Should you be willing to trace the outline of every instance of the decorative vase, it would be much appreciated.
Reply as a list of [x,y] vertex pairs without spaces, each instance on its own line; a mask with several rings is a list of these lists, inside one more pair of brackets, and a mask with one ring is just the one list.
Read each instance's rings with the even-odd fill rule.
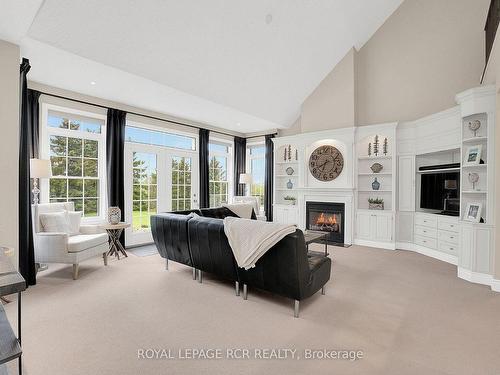
[[121,211],[119,207],[110,207],[109,206],[107,215],[108,221],[108,223],[114,225],[118,224],[121,220]]
[[293,188],[293,184],[291,180],[289,180],[286,185],[287,189],[291,189]]
[[377,179],[376,177],[372,183],[372,189],[375,190],[379,190],[380,186],[380,184],[377,180]]
[[373,172],[374,173],[378,173],[383,169],[383,165],[382,165],[379,163],[374,163],[370,168]]
[[476,137],[477,130],[481,127],[481,121],[479,120],[475,120],[470,122],[469,122],[468,126],[471,131],[473,132],[473,136]]
[[295,170],[291,167],[287,167],[289,168],[286,168],[286,171],[287,175],[293,175],[294,171]]
[[369,203],[369,209],[372,210],[384,210],[384,203]]

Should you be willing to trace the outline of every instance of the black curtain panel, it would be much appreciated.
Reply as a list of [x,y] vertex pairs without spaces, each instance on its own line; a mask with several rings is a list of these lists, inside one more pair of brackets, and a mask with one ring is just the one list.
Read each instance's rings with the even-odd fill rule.
[[245,173],[246,169],[246,138],[236,137],[234,139],[234,196],[245,196],[245,185],[240,184],[239,181],[240,174]]
[[[124,205],[125,198],[124,195],[124,167],[125,163],[124,156],[126,112],[109,108],[107,112],[106,135],[107,186],[108,202],[108,207],[119,207],[121,211],[123,221],[125,208]],[[119,241],[125,246],[125,236],[123,231]]]
[[27,75],[30,69],[29,59],[23,58],[20,68],[20,134],[19,157],[19,241],[18,245],[19,255],[19,268],[20,272],[26,281],[27,285],[36,285],[36,280],[35,259],[34,254],[31,205],[30,158],[38,158],[39,131],[38,133],[39,113],[39,102],[40,92],[27,89]]
[[205,129],[199,129],[199,167],[200,171],[199,186],[199,204],[200,208],[209,208],[209,130]]
[[274,138],[274,134],[270,134],[265,136],[265,175],[264,198],[264,208],[267,221],[273,221],[273,191],[274,157],[274,148],[272,138]]

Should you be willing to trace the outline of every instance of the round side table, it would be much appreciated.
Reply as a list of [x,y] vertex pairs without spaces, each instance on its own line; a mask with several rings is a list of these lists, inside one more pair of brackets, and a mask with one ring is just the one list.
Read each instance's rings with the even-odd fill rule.
[[120,257],[120,252],[124,257],[128,257],[128,256],[124,248],[120,242],[119,239],[124,229],[130,227],[130,224],[123,222],[116,224],[104,224],[100,225],[100,228],[105,229],[107,232],[110,240],[109,245],[109,250],[107,255],[112,256],[116,255],[119,261]]

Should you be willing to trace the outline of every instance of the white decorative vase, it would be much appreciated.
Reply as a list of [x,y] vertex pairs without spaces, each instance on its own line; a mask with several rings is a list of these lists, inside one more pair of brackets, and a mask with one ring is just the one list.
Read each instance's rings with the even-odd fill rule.
[[109,207],[108,210],[108,223],[113,225],[118,224],[121,220],[121,211],[119,207]]

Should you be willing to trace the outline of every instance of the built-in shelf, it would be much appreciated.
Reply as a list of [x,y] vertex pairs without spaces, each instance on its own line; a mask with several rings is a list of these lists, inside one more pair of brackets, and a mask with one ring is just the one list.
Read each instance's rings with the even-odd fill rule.
[[293,187],[292,189],[284,188],[276,188],[277,191],[287,191],[292,192],[294,191]]
[[476,165],[463,165],[462,168],[483,168],[487,167],[487,164],[480,164]]
[[393,157],[390,155],[386,155],[382,156],[359,156],[358,159],[361,160],[385,160],[390,159]]
[[390,193],[393,191],[391,190],[378,190],[358,189],[358,192],[363,193]]
[[472,190],[470,191],[462,191],[463,194],[487,194],[487,191],[480,191],[476,190]]
[[281,175],[276,175],[276,177],[283,177],[294,178],[298,178],[298,175],[293,175],[279,174]]
[[287,162],[281,161],[283,162],[276,162],[276,164],[283,165],[289,165],[298,164],[298,161],[291,161]]
[[420,174],[431,173],[442,172],[446,172],[450,171],[450,172],[454,171],[458,171],[461,169],[458,167],[454,168],[445,168],[441,169],[423,170],[422,171],[420,170],[416,172]]
[[463,139],[463,143],[467,143],[482,142],[482,143],[487,142],[487,137],[485,136],[478,136],[480,137],[475,137],[467,138]]
[[382,173],[358,173],[358,175],[363,176],[390,176],[393,174],[389,172],[385,173],[381,172]]

